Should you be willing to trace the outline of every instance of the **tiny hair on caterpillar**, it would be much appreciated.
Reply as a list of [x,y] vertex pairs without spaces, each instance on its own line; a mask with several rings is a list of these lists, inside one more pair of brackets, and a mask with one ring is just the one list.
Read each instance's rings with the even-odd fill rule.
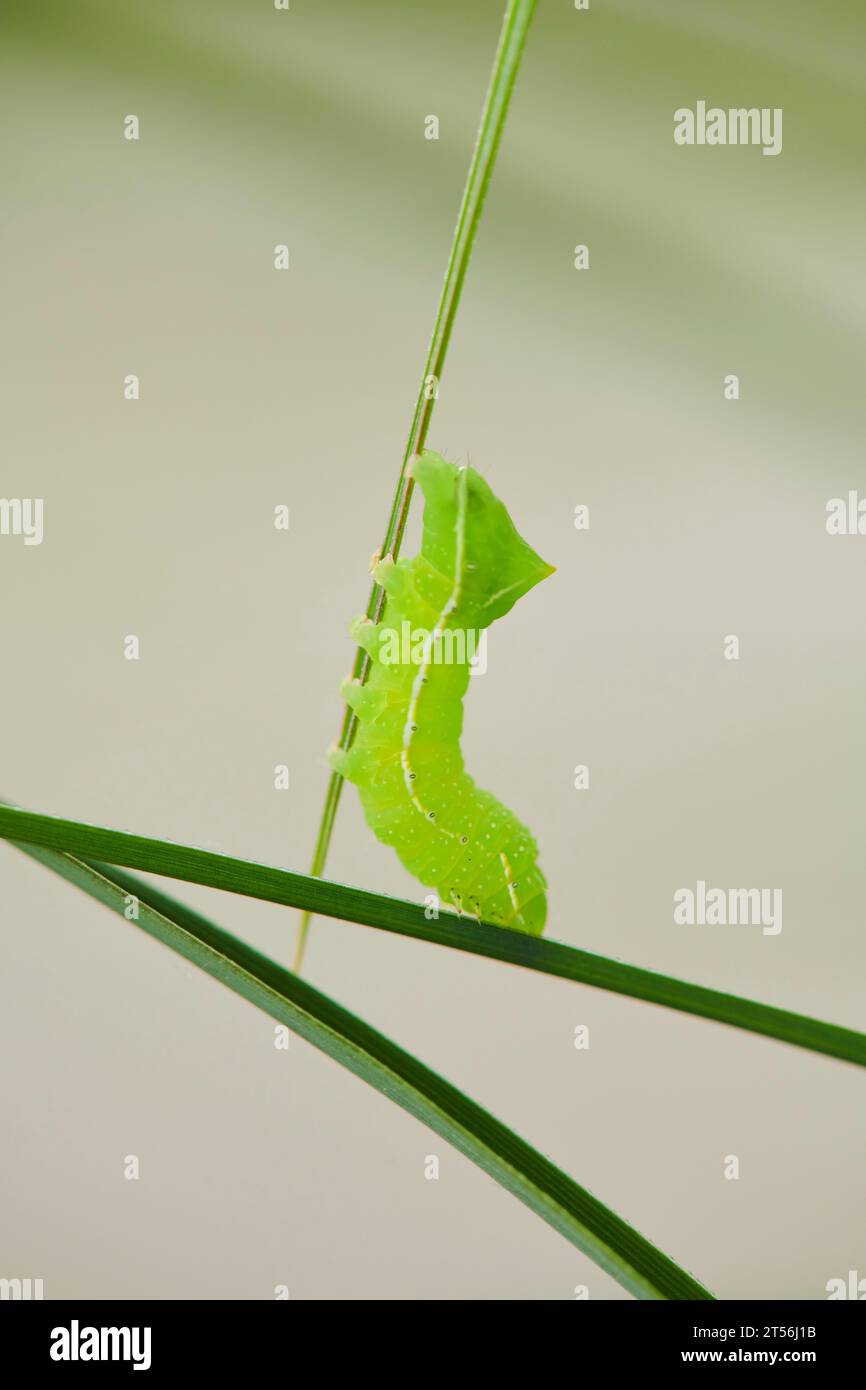
[[372,573],[387,594],[383,623],[359,617],[350,625],[353,638],[371,659],[367,683],[349,677],[341,684],[341,695],[357,716],[356,736],[349,750],[329,749],[330,766],[358,788],[366,821],[380,841],[393,847],[407,870],[460,914],[536,935],[544,932],[547,882],[537,863],[538,847],[529,829],[490,793],[478,787],[465,768],[460,746],[463,708],[477,636],[553,570],[519,535],[504,505],[473,467],[459,467],[429,450],[413,459],[409,472],[425,496],[421,551],[410,559],[381,558]]

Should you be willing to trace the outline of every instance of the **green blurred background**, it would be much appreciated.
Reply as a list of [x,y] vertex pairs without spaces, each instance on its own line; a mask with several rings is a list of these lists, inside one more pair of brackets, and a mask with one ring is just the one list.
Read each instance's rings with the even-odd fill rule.
[[[863,998],[864,539],[826,536],[825,502],[866,484],[862,455],[866,291],[862,103],[866,17],[860,3],[681,0],[540,0],[465,292],[429,442],[484,471],[555,574],[490,635],[488,675],[471,683],[464,744],[470,769],[534,827],[551,884],[550,936],[856,1026]],[[2,14],[6,316],[4,496],[45,497],[45,544],[0,539],[5,796],[25,805],[301,868],[309,863],[339,711],[336,688],[352,659],[346,623],[367,599],[367,562],[384,529],[500,22],[499,3],[292,2],[287,14],[267,0],[6,0]],[[279,1283],[295,1298],[519,1298],[624,1297],[612,1281],[432,1134],[299,1041],[276,1052],[271,1022],[13,851],[2,848],[0,1276],[44,1277],[46,1297],[270,1298]],[[308,959],[308,977],[469,1090],[726,1298],[824,1298],[827,1279],[865,1272],[862,1081],[853,1068],[712,1025],[347,925],[317,922]],[[675,147],[672,112],[702,99],[710,105],[784,108],[784,152]],[[784,889],[784,929],[674,927],[672,892],[696,882]],[[418,898],[421,890],[366,830],[352,788],[344,797],[328,871],[336,878]],[[182,895],[283,961],[292,960],[294,913],[185,888]],[[276,504],[292,508],[288,535],[271,526]],[[275,244],[290,245],[291,271],[273,270]],[[126,633],[142,639],[138,664],[121,655]],[[573,789],[575,764],[591,766],[591,790]],[[740,636],[740,662],[721,657],[727,633]],[[741,377],[741,400],[722,399],[728,372]],[[140,375],[141,400],[123,400],[126,374]],[[123,1181],[123,1156],[135,1153],[142,1179]],[[575,244],[590,246],[591,269],[574,271]],[[572,527],[577,503],[591,507],[590,531]],[[290,766],[290,791],[272,788],[277,763]],[[424,1180],[426,1155],[441,1157],[439,1182]],[[142,122],[137,144],[122,137],[128,113]],[[576,1025],[590,1026],[590,1051],[574,1050]],[[424,140],[426,115],[439,116],[440,140]],[[728,1154],[740,1157],[740,1180],[723,1178]]]

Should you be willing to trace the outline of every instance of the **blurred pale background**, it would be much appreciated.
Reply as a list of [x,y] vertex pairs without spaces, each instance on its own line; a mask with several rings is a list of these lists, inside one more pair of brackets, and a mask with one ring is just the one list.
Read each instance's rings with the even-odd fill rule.
[[[430,443],[485,472],[556,573],[490,635],[488,675],[471,683],[465,744],[470,769],[533,825],[551,884],[550,936],[853,1026],[862,1025],[865,539],[826,535],[825,501],[866,485],[864,465],[863,6],[802,0],[594,0],[589,13],[541,0],[448,360]],[[305,869],[326,782],[324,751],[340,723],[336,686],[352,660],[346,622],[365,602],[368,560],[384,527],[500,20],[500,4],[293,1],[289,14],[243,0],[6,0],[3,22],[2,119],[12,138],[5,169],[4,495],[45,497],[44,545],[1,539],[4,757],[0,795],[29,806]],[[268,1298],[284,1283],[294,1298],[567,1299],[584,1283],[594,1299],[626,1296],[605,1274],[424,1128],[300,1041],[276,1052],[271,1021],[11,849],[2,848],[0,1275],[44,1277],[46,1297]],[[308,957],[308,978],[468,1089],[726,1298],[824,1298],[826,1280],[865,1270],[862,1079],[853,1068],[697,1020],[348,925],[318,921]],[[675,147],[673,109],[697,103],[784,108],[784,152]],[[672,892],[696,882],[784,889],[784,929],[674,926]],[[328,872],[346,881],[418,898],[421,890],[366,830],[351,788],[340,813]],[[183,887],[179,894],[287,964],[294,944],[294,913]],[[271,526],[276,504],[292,508],[288,536]],[[291,270],[273,270],[274,244],[290,245]],[[273,790],[274,764],[290,765],[291,790]],[[741,400],[723,400],[723,377],[740,375]],[[127,633],[140,635],[141,661],[122,659]],[[575,764],[591,766],[591,790],[573,789]],[[139,1155],[141,1180],[123,1181],[123,1157]],[[127,113],[141,118],[140,142],[122,139]],[[576,504],[592,508],[589,533],[573,529]],[[740,662],[722,659],[727,633],[740,636]],[[141,400],[123,400],[126,374],[140,375]],[[589,244],[590,270],[572,268],[576,243]],[[425,1155],[440,1155],[440,1181],[424,1180]],[[577,1024],[591,1028],[589,1052],[572,1046]],[[424,140],[426,115],[440,117],[440,141]],[[740,1180],[724,1180],[727,1154],[740,1157]]]

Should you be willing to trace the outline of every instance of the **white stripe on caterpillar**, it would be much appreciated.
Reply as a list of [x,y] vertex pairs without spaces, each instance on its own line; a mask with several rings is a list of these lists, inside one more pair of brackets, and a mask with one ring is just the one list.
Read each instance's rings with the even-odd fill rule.
[[[409,754],[414,736],[417,731],[417,712],[421,689],[428,679],[431,655],[436,641],[442,639],[449,616],[457,609],[462,591],[465,548],[467,473],[465,469],[460,469],[460,485],[458,491],[458,506],[456,532],[456,553],[454,586],[444,607],[437,619],[433,630],[425,642],[425,655],[414,682],[406,721],[403,732],[403,751],[401,758],[407,790],[413,806],[427,819],[435,821],[435,813],[424,807],[416,795],[411,784],[415,779],[416,775],[411,766]],[[441,832],[454,838],[444,827],[440,826]]]

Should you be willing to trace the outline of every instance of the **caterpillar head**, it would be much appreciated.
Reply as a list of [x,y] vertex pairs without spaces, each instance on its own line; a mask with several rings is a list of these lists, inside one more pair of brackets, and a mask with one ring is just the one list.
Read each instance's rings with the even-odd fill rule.
[[429,450],[414,458],[408,472],[421,488],[425,499],[422,554],[432,565],[459,584],[459,609],[482,628],[507,613],[521,596],[555,571],[519,535],[504,504],[497,498],[484,478],[470,467],[461,468]]

